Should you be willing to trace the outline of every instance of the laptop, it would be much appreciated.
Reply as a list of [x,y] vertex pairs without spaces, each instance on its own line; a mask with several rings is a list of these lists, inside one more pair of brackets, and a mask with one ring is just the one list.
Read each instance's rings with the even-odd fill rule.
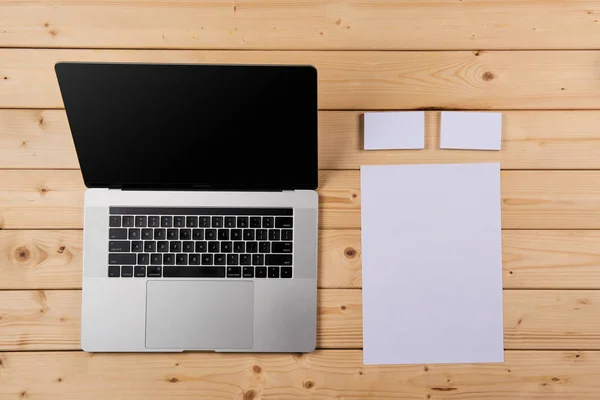
[[212,65],[59,62],[55,68],[85,185],[81,346],[88,352],[170,352],[193,351],[253,352],[310,352],[316,347],[318,175],[317,150],[317,72],[312,66]]

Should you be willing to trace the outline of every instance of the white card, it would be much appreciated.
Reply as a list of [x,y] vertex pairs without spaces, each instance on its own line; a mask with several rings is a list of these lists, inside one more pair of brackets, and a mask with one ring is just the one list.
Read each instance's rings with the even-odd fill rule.
[[504,358],[503,344],[502,273],[500,172],[499,163],[461,164],[374,166],[361,166],[363,314],[364,364],[404,364],[502,362]]
[[445,149],[491,150],[501,150],[502,119],[502,113],[498,112],[449,112],[445,111],[441,113],[440,148]]
[[364,150],[401,149],[423,149],[425,132],[424,123],[424,111],[407,111],[405,112],[368,112],[364,114]]

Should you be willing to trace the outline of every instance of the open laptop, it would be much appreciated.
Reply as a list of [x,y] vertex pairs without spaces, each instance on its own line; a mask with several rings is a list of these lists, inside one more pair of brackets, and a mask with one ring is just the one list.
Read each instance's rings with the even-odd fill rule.
[[55,68],[85,184],[82,321],[81,342],[83,350],[97,352],[177,351],[198,350],[247,352],[306,352],[314,350],[316,343],[318,175],[317,158],[317,73],[311,66],[264,66],[85,63],[60,62]]

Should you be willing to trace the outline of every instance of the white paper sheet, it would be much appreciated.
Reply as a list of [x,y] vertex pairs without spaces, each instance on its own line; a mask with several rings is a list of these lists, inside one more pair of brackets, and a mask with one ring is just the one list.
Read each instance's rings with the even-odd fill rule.
[[500,173],[499,163],[480,164],[411,165],[393,166],[361,166],[363,308],[364,364],[399,364],[503,362],[502,272]]
[[424,127],[424,111],[409,111],[407,112],[369,112],[364,114],[364,150],[401,149],[423,149],[425,132]]
[[441,113],[441,129],[440,148],[445,149],[489,150],[501,150],[502,117],[502,113],[496,112],[447,112],[445,111]]

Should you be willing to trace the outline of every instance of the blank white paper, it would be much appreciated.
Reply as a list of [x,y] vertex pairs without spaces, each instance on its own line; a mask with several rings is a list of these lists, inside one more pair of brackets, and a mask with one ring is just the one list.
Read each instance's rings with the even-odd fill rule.
[[477,362],[503,362],[502,262],[501,227],[500,167],[498,163],[479,164],[411,165],[393,166],[361,166],[363,315],[364,364],[479,363]]
[[445,149],[489,150],[501,150],[502,119],[502,113],[496,112],[448,112],[444,111],[441,114],[440,148]]
[[424,111],[408,111],[406,112],[369,112],[364,114],[364,150],[401,149],[423,149],[425,132],[424,125]]

